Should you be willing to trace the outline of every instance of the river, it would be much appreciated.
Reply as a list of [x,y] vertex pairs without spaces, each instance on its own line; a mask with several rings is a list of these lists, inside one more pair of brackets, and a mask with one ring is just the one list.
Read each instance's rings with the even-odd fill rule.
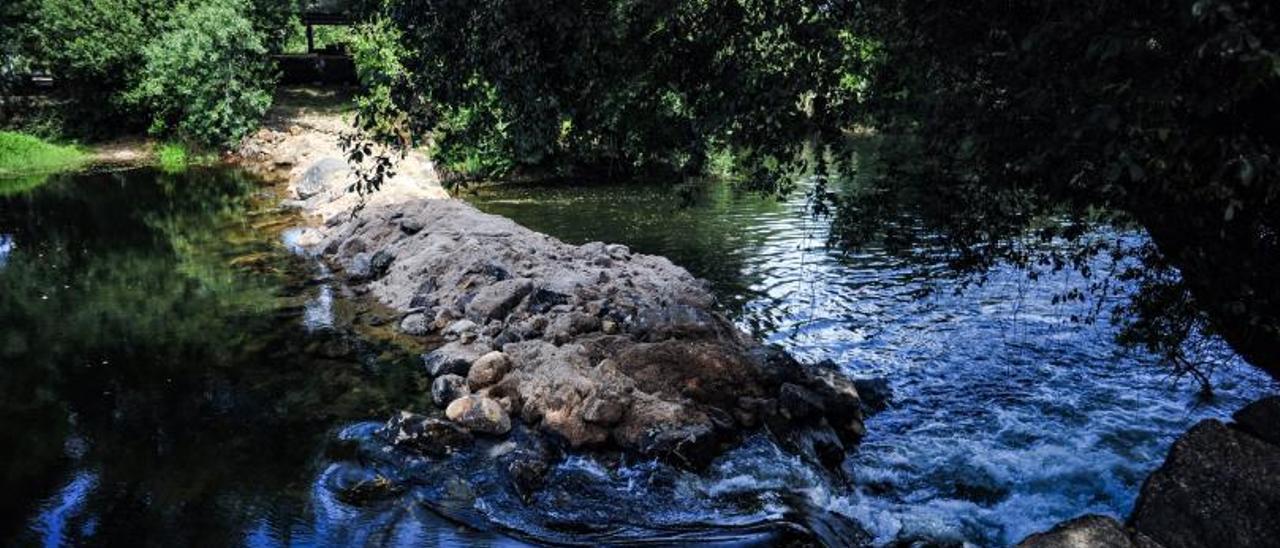
[[[711,282],[727,313],[745,328],[807,360],[832,359],[854,377],[887,377],[893,392],[892,404],[868,420],[868,437],[846,462],[847,481],[833,480],[756,436],[697,475],[652,462],[629,462],[590,456],[569,458],[553,472],[549,487],[526,506],[494,474],[486,456],[498,443],[440,462],[383,462],[363,451],[378,423],[397,409],[426,408],[426,380],[417,363],[415,343],[391,334],[376,307],[344,297],[317,264],[291,251],[286,227],[296,223],[272,189],[232,169],[193,169],[179,175],[144,169],[70,174],[0,199],[0,410],[3,462],[0,540],[7,544],[177,544],[269,546],[359,544],[503,545],[542,541],[768,544],[792,526],[814,532],[860,526],[875,544],[915,540],[1000,545],[1084,512],[1126,515],[1146,474],[1159,465],[1172,439],[1201,418],[1222,417],[1278,386],[1221,348],[1209,349],[1225,362],[1216,372],[1217,399],[1202,403],[1189,382],[1177,383],[1150,356],[1116,347],[1109,323],[1071,323],[1087,304],[1054,302],[1052,296],[1076,281],[1067,274],[1030,281],[1021,272],[998,270],[986,284],[961,291],[933,265],[908,265],[874,249],[848,256],[825,248],[826,223],[805,214],[802,194],[774,201],[713,184],[678,192],[659,186],[500,187],[466,197],[477,206],[574,243],[604,239],[668,257]],[[400,474],[408,487],[391,498],[353,502],[343,488],[370,473]]]

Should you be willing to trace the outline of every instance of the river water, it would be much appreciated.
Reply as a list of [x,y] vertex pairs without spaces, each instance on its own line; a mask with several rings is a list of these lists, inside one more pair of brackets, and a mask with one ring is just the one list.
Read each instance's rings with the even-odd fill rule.
[[[347,298],[316,263],[291,251],[286,227],[298,221],[275,207],[278,195],[235,170],[193,170],[178,175],[140,169],[59,176],[38,187],[0,195],[0,451],[0,544],[320,545],[380,544],[511,545],[532,542],[769,544],[799,533],[837,543],[914,541],[1002,545],[1081,512],[1127,514],[1144,476],[1160,463],[1171,441],[1198,419],[1223,416],[1278,386],[1220,348],[1216,400],[1200,402],[1191,384],[1173,382],[1151,357],[1116,347],[1109,324],[1072,324],[1081,304],[1054,304],[1052,296],[1075,281],[1066,276],[1029,282],[1021,273],[997,271],[988,283],[956,294],[953,281],[871,250],[848,257],[824,248],[826,224],[803,214],[803,196],[773,201],[715,185],[677,192],[657,186],[505,187],[467,197],[478,206],[572,242],[615,241],[642,252],[662,254],[712,282],[727,312],[742,326],[808,360],[833,359],[853,377],[885,376],[895,394],[889,408],[868,419],[868,437],[846,462],[847,481],[835,480],[755,436],[698,475],[657,464],[587,455],[568,459],[553,471],[549,487],[527,504],[517,498],[490,459],[506,446],[494,440],[452,459],[408,461],[383,451],[371,432],[395,409],[429,409],[414,344],[390,334],[380,311]],[[349,486],[380,473],[399,486],[391,495],[353,501]]]
[[[867,420],[868,436],[847,463],[853,487],[792,478],[774,469],[784,464],[756,463],[711,488],[756,492],[786,486],[804,491],[815,506],[852,517],[868,529],[877,544],[916,540],[983,545],[1004,545],[1088,511],[1126,517],[1145,476],[1161,463],[1171,442],[1199,419],[1227,416],[1253,399],[1277,391],[1276,383],[1216,344],[1201,351],[1222,364],[1215,375],[1216,399],[1203,403],[1191,381],[1176,383],[1152,356],[1119,347],[1112,339],[1117,329],[1107,321],[1072,322],[1096,309],[1098,302],[1055,302],[1054,296],[1082,283],[1078,274],[1066,272],[1032,281],[1023,272],[998,268],[985,284],[957,292],[960,281],[939,274],[943,265],[909,264],[874,248],[848,255],[826,247],[828,223],[807,215],[803,189],[784,199],[764,198],[719,185],[674,192],[670,188],[608,185],[590,187],[500,187],[477,191],[469,200],[483,209],[577,244],[595,240],[623,242],[642,252],[664,255],[712,283],[727,311],[744,328],[784,347],[802,360],[832,359],[854,377],[887,377],[894,394],[892,406]],[[1097,234],[1138,245],[1141,234]],[[1113,296],[1100,304],[1105,312],[1116,302]]]

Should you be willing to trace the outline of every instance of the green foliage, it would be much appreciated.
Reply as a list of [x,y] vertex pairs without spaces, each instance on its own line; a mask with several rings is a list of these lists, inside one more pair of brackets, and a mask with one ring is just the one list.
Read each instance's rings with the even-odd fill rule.
[[0,131],[0,178],[44,174],[71,169],[83,164],[87,158],[85,153],[73,147],[52,144],[35,137],[14,132]]
[[245,6],[237,0],[221,0],[181,7],[175,15],[175,25],[143,48],[144,62],[139,80],[127,95],[130,101],[144,107],[151,115],[150,132],[157,134],[172,134],[188,140],[215,145],[230,144],[252,130],[270,105],[274,78],[266,55],[267,51],[244,13]]
[[444,165],[471,166],[491,176],[519,171],[551,174],[596,173],[631,176],[655,173],[693,175],[703,173],[710,140],[741,150],[762,150],[744,170],[763,183],[765,161],[785,166],[812,136],[839,126],[833,118],[856,97],[866,48],[843,31],[835,11],[803,2],[713,2],[686,0],[655,3],[617,0],[549,4],[527,0],[401,0],[389,2],[386,13],[401,35],[407,79],[393,87],[392,100],[406,116],[391,132],[375,125],[369,133],[385,143],[409,137],[416,143],[430,139],[434,152]]
[[89,135],[108,127],[120,130],[118,123],[139,119],[138,113],[122,96],[130,80],[143,65],[142,47],[163,30],[175,5],[175,0],[36,0],[31,4],[33,22],[28,29],[29,55],[32,63],[46,67],[58,78],[59,92],[66,100],[67,111],[65,118],[82,122],[77,125]]
[[266,53],[282,48],[295,2],[267,0],[220,0],[183,2],[179,0],[22,0],[17,3],[25,24],[0,36],[0,46],[12,52],[7,58],[21,60],[22,67],[46,69],[56,79],[55,98],[46,104],[58,107],[58,111],[18,113],[25,125],[37,124],[58,132],[94,138],[144,129],[216,146],[233,140],[254,124],[268,103],[274,79]]

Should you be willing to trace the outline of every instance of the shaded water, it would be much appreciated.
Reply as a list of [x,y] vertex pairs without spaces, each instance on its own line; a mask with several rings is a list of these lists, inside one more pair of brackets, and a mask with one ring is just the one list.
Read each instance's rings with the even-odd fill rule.
[[[1117,347],[1109,322],[1073,323],[1072,316],[1086,316],[1100,303],[1056,302],[1054,297],[1081,282],[1070,272],[1029,281],[1020,271],[997,269],[986,284],[957,293],[957,281],[929,275],[943,265],[908,265],[875,248],[847,256],[826,248],[827,224],[806,214],[802,192],[781,201],[742,194],[722,185],[677,192],[659,187],[499,187],[482,190],[469,199],[481,208],[574,243],[600,240],[625,243],[644,253],[662,254],[709,280],[738,324],[806,360],[832,359],[854,377],[887,377],[894,392],[893,405],[867,421],[868,436],[846,464],[853,486],[839,486],[796,470],[798,463],[750,454],[728,455],[719,466],[736,468],[736,474],[708,478],[710,491],[765,498],[780,490],[803,493],[815,508],[854,518],[870,531],[876,543],[917,540],[1002,545],[1086,512],[1126,516],[1146,475],[1161,463],[1171,442],[1199,419],[1226,416],[1253,399],[1278,390],[1275,383],[1219,345],[1204,349],[1205,355],[1224,362],[1215,375],[1217,399],[1201,403],[1191,382],[1176,383],[1151,356]],[[1095,234],[1139,244],[1142,234]]]
[[[329,323],[304,324],[303,317],[319,308],[324,283],[314,283],[312,266],[290,255],[278,241],[279,229],[296,220],[275,210],[278,200],[256,181],[234,171],[194,169],[178,176],[143,170],[58,176],[32,190],[0,196],[0,493],[0,544],[237,545],[254,538],[323,543],[330,530],[312,502],[313,480],[325,467],[325,451],[338,425],[418,404],[423,382],[414,359],[387,346],[369,342]],[[346,312],[339,308],[325,313],[340,320]]]

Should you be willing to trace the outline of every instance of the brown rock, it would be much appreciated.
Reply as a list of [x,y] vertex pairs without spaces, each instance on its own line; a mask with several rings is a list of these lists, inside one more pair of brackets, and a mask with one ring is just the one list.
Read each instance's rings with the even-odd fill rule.
[[467,376],[467,385],[474,391],[491,385],[501,380],[508,372],[511,366],[509,358],[503,352],[494,351],[481,356],[472,364]]
[[500,435],[506,434],[511,428],[511,423],[508,414],[497,401],[483,396],[472,395],[460,398],[449,404],[445,412],[447,417],[459,425],[473,432]]

